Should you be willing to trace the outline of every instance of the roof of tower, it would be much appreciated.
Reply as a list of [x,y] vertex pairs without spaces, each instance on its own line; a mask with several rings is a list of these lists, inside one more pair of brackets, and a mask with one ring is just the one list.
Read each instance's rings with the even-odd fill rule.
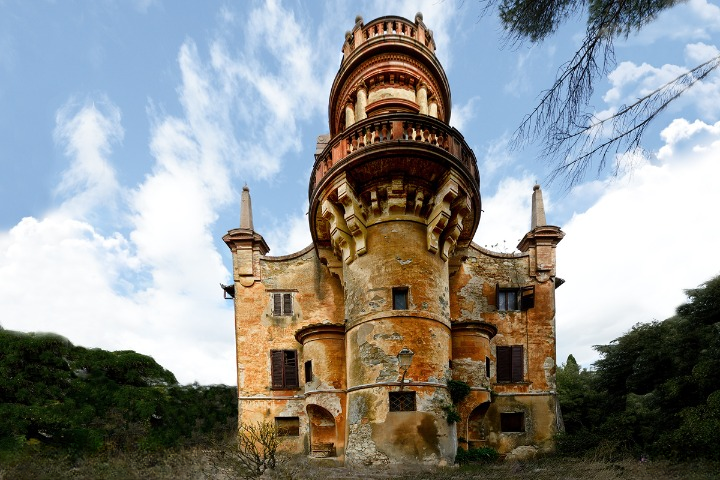
[[[333,137],[344,129],[342,120],[348,102],[353,102],[359,88],[364,88],[369,96],[373,90],[392,87],[413,91],[422,84],[427,90],[427,96],[436,102],[438,113],[436,117],[447,124],[450,118],[451,104],[449,83],[441,64],[435,55],[435,43],[432,32],[423,22],[422,13],[417,13],[414,22],[399,16],[388,16],[380,17],[364,25],[362,17],[358,16],[352,30],[347,32],[343,46],[343,58],[330,93],[329,104],[330,133]],[[412,109],[415,103],[414,98],[404,102],[395,98],[398,107]],[[369,109],[373,102],[368,100]],[[374,102],[378,105],[384,102]]]

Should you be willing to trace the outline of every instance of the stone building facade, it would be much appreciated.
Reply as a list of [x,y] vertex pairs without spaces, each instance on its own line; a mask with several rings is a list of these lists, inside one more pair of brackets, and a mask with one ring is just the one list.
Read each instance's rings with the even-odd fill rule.
[[[551,450],[558,423],[555,389],[555,289],[562,282],[555,274],[555,247],[565,234],[557,227],[546,225],[540,188],[533,191],[531,229],[522,239],[515,254],[495,253],[471,243],[480,222],[481,206],[477,160],[460,133],[449,125],[451,98],[447,78],[436,56],[434,39],[418,13],[414,22],[398,17],[381,17],[365,25],[360,17],[345,39],[342,62],[329,95],[329,135],[320,135],[309,185],[309,222],[313,243],[300,252],[280,257],[268,256],[269,247],[253,226],[249,189],[243,188],[240,226],[222,237],[232,252],[234,285],[223,286],[229,299],[234,297],[240,422],[275,421],[283,437],[282,450],[312,457],[329,457],[350,464],[417,462],[440,464],[452,462],[458,448],[490,446],[502,453]],[[448,387],[450,379],[468,384],[471,392],[453,407]],[[459,421],[447,421],[451,411],[459,413]]]

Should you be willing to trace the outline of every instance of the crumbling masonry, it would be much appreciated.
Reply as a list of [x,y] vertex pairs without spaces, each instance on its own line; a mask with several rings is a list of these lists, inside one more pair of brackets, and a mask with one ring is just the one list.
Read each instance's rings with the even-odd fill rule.
[[[418,14],[414,21],[388,15],[364,25],[361,17],[345,38],[342,62],[329,95],[329,135],[320,135],[309,185],[309,221],[313,243],[300,252],[273,258],[261,234],[254,232],[248,187],[242,191],[240,226],[222,237],[232,252],[234,285],[224,286],[227,296],[234,298],[240,422],[274,421],[284,437],[284,451],[350,464],[420,462],[444,465],[453,461],[457,448],[488,446],[510,455],[552,450],[557,426],[555,383],[555,290],[562,282],[555,274],[555,248],[565,234],[557,227],[546,224],[540,187],[533,192],[531,229],[518,245],[519,254],[494,253],[472,243],[482,214],[476,158],[458,131],[448,125],[452,106],[447,78],[436,56],[434,39]],[[471,392],[456,407],[460,421],[448,423],[451,400],[446,382],[452,379],[469,384]],[[409,367],[402,366],[397,355],[405,348],[413,353]]]

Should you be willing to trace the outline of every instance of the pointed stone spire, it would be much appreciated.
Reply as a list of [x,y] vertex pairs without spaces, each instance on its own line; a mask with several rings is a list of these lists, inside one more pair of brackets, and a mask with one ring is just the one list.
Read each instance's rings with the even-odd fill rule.
[[537,227],[544,226],[546,225],[546,219],[542,194],[542,192],[539,185],[536,184],[533,188],[532,202],[531,225],[531,230],[533,230]]
[[242,192],[241,199],[240,224],[240,229],[254,230],[253,225],[252,211],[250,194],[249,187],[245,185]]

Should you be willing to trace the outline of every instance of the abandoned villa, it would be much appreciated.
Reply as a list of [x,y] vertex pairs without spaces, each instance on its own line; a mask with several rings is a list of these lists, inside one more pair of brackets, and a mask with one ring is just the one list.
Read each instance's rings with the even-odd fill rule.
[[[261,234],[254,230],[249,188],[242,190],[240,224],[222,238],[232,252],[234,284],[222,288],[234,301],[240,422],[274,421],[283,437],[280,450],[347,465],[413,462],[441,465],[452,463],[458,448],[492,447],[502,454],[551,451],[561,421],[556,397],[555,290],[563,281],[556,276],[555,248],[565,235],[559,227],[546,225],[541,189],[533,188],[530,228],[517,246],[519,253],[495,253],[472,243],[481,219],[480,179],[475,156],[459,131],[450,126],[451,96],[447,77],[435,54],[435,40],[419,13],[413,21],[391,15],[365,24],[360,16],[342,44],[343,58],[329,94],[329,134],[319,136],[309,186],[309,224],[313,243],[300,252],[278,257],[268,256],[269,248]],[[470,392],[453,405],[448,381],[463,382]]]

